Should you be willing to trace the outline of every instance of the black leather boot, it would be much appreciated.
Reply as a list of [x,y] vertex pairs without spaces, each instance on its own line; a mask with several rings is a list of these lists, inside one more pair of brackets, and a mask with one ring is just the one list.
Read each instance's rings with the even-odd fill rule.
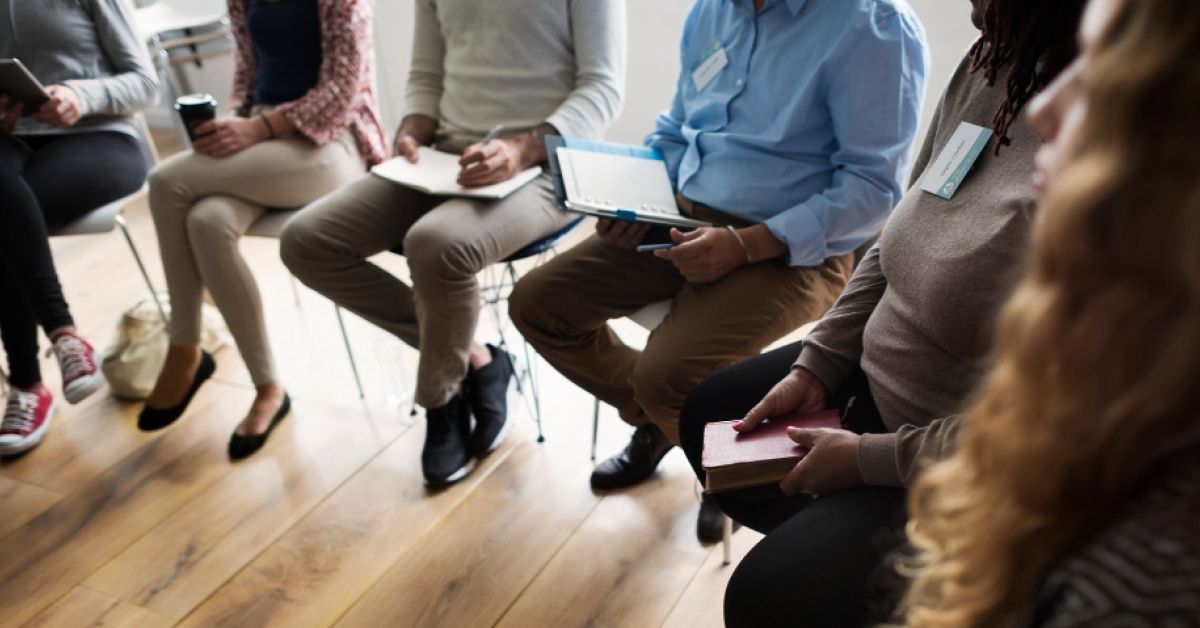
[[674,446],[661,431],[658,427],[650,422],[637,428],[626,448],[619,454],[608,459],[597,465],[591,476],[591,487],[596,490],[608,490],[629,487],[640,483],[651,476],[662,459]]

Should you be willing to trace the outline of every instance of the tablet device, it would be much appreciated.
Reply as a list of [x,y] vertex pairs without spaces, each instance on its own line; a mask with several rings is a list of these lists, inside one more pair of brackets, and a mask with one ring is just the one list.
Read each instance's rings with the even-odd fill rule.
[[24,104],[24,113],[29,114],[35,111],[49,98],[44,88],[41,84],[18,59],[0,59],[0,92],[7,94],[9,98]]

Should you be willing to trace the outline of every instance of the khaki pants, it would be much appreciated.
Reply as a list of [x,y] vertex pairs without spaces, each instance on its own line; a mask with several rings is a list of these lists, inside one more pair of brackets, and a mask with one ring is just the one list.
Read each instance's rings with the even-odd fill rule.
[[267,210],[299,208],[362,175],[365,166],[349,133],[320,147],[301,137],[287,137],[261,142],[229,157],[215,158],[188,151],[160,163],[151,174],[149,201],[157,232],[172,308],[169,333],[173,345],[196,345],[200,343],[202,294],[206,286],[226,321],[256,386],[273,382],[277,379],[264,324],[261,299],[254,277],[238,249],[238,240]]
[[[416,402],[429,409],[444,406],[460,389],[482,304],[476,274],[529,244],[565,226],[573,217],[557,209],[549,180],[545,175],[498,202],[431,196],[369,174],[305,209],[289,222],[282,237],[281,253],[286,265],[306,285],[420,350]],[[400,245],[413,277],[411,288],[366,258]]]
[[[831,258],[817,268],[796,268],[778,260],[744,266],[712,284],[688,284],[671,263],[648,254],[611,246],[594,236],[526,275],[518,284],[509,303],[512,320],[538,352],[569,379],[604,402],[616,407],[624,421],[636,426],[652,421],[674,442],[678,443],[678,415],[688,394],[702,379],[722,368],[760,353],[769,344],[822,315],[842,291],[852,271],[852,255]],[[606,322],[632,314],[646,305],[671,299],[670,313],[651,334],[644,350],[638,351],[624,344]],[[719,225],[735,221],[706,207],[685,205],[693,215]]]

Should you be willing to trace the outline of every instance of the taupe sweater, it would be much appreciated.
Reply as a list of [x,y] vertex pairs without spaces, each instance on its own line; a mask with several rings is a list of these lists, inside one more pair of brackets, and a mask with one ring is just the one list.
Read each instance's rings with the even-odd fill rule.
[[415,38],[404,113],[426,115],[440,120],[439,143],[475,142],[495,124],[502,124],[510,133],[548,123],[564,135],[598,138],[607,130],[621,110],[625,86],[626,58],[626,21],[624,0],[416,0],[415,5]]
[[[951,442],[956,423],[945,419],[959,412],[987,367],[996,316],[1014,285],[1024,254],[1035,207],[1030,181],[1039,141],[1022,118],[1010,130],[1011,143],[996,156],[994,137],[952,200],[945,200],[912,186],[897,206],[879,243],[866,255],[844,293],[809,336],[797,364],[810,370],[833,391],[856,365],[864,370],[888,434],[864,435],[859,445],[859,466],[866,484],[900,486],[914,478],[922,456],[938,456]],[[965,58],[946,88],[913,170],[912,184],[917,184],[963,120],[988,128],[1004,97],[1005,75],[989,88],[981,75],[969,75]]]

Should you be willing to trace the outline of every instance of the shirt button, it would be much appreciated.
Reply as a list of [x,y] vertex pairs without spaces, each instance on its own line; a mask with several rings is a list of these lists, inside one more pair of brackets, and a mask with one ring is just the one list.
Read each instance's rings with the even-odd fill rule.
[[741,86],[744,84],[744,80],[740,79],[739,78],[736,82],[736,85]]

